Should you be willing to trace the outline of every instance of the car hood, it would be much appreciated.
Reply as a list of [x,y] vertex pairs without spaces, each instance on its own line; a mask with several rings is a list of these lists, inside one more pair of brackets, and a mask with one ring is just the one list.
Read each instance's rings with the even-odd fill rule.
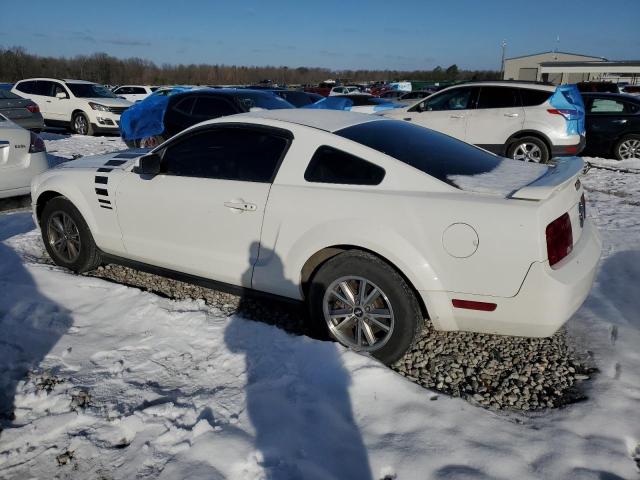
[[85,100],[111,107],[128,107],[134,104],[127,100],[120,98],[104,98],[98,97],[96,98],[82,98]]
[[133,149],[114,152],[107,154],[85,157],[62,163],[56,168],[83,168],[87,169],[98,168],[125,169],[141,156],[149,152],[149,149]]

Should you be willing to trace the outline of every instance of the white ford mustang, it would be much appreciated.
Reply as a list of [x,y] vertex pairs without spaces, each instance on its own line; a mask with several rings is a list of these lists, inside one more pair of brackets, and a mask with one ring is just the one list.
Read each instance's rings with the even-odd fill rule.
[[427,316],[438,329],[530,336],[550,336],[580,307],[592,284],[601,248],[598,234],[585,215],[584,191],[578,178],[584,165],[580,158],[561,159],[554,165],[528,164],[502,158],[442,134],[409,123],[367,115],[325,110],[277,110],[235,115],[201,123],[175,136],[151,152],[130,151],[76,160],[42,174],[32,183],[33,210],[50,257],[59,265],[81,272],[105,262],[121,262],[182,279],[201,281],[247,293],[256,291],[307,302],[312,323],[346,346],[370,353],[385,363],[393,362],[411,347]]

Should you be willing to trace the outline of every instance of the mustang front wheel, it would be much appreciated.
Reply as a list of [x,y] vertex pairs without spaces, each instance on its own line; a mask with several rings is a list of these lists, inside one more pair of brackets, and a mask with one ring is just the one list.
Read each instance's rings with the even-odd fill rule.
[[351,250],[335,256],[323,264],[311,281],[309,293],[309,302],[312,318],[316,326],[322,325],[331,336],[343,345],[356,351],[367,352],[386,364],[393,363],[411,348],[423,326],[423,317],[417,300],[412,290],[402,276],[388,264],[372,254],[356,250]]
[[45,206],[40,221],[42,235],[46,250],[56,265],[62,266],[80,273],[94,269],[99,265],[101,260],[99,251],[95,244],[89,228],[77,208],[67,199],[63,197],[54,197]]

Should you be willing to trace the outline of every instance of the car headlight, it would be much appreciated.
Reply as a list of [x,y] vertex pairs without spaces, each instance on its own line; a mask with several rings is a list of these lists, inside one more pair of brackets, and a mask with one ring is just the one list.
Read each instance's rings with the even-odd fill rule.
[[89,102],[89,106],[94,110],[96,110],[105,112],[109,112],[110,110],[110,108],[104,105],[99,104],[91,102]]

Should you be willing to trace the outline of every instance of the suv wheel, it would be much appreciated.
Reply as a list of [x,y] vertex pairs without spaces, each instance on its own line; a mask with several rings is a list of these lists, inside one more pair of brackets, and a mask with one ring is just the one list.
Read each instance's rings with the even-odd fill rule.
[[76,112],[73,117],[71,124],[71,128],[74,133],[81,135],[94,135],[93,127],[90,122],[88,118],[85,114],[81,112]]
[[549,151],[545,143],[541,140],[535,137],[524,137],[515,140],[510,146],[507,153],[507,156],[515,160],[519,160],[528,162],[545,163],[549,162]]
[[616,145],[614,153],[617,160],[622,160],[634,158],[640,158],[640,135],[634,134],[630,134],[632,135],[627,135],[620,139]]
[[391,364],[403,356],[412,346],[422,329],[424,320],[419,304],[412,290],[404,279],[388,264],[371,254],[362,251],[352,250],[335,256],[322,265],[312,280],[309,293],[309,306],[314,327],[322,329],[341,344],[356,351],[367,352],[386,364]]
[[67,199],[63,197],[55,197],[45,205],[40,222],[42,235],[46,250],[56,265],[81,273],[95,269],[101,263],[100,252],[96,246],[90,231],[82,216],[75,206]]

